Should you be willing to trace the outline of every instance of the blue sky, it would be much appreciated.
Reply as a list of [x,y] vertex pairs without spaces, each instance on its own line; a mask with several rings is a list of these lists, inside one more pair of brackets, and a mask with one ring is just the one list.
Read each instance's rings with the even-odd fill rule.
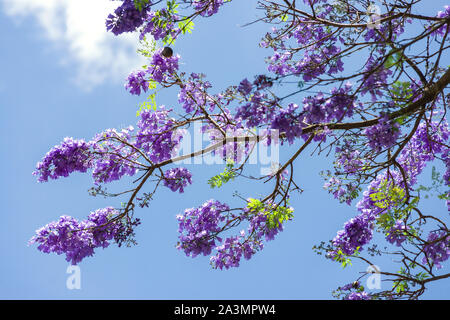
[[[207,257],[189,258],[175,248],[177,237],[177,224],[175,216],[186,208],[195,207],[212,198],[233,202],[232,191],[239,190],[246,196],[256,196],[270,188],[236,181],[219,190],[212,190],[207,185],[207,180],[222,170],[222,166],[187,166],[193,173],[195,183],[180,195],[161,189],[156,200],[147,209],[138,209],[136,213],[143,221],[136,231],[139,245],[131,248],[118,248],[114,245],[81,262],[82,290],[67,290],[66,285],[68,264],[62,256],[44,254],[26,244],[36,229],[64,214],[84,219],[90,211],[110,205],[119,206],[120,199],[91,198],[86,191],[93,185],[90,175],[75,174],[68,178],[39,185],[31,174],[36,164],[49,149],[67,136],[89,139],[106,128],[118,128],[136,123],[137,104],[145,98],[130,96],[122,86],[127,73],[142,63],[135,53],[133,36],[114,38],[103,30],[103,21],[109,1],[74,1],[0,0],[0,36],[3,42],[0,57],[0,102],[1,180],[0,191],[3,207],[3,218],[0,227],[0,251],[2,255],[0,267],[0,298],[5,299],[330,299],[332,289],[351,281],[367,266],[356,263],[346,270],[316,254],[310,248],[321,241],[333,238],[344,222],[357,213],[354,207],[339,204],[322,189],[323,182],[318,173],[329,165],[332,159],[304,157],[297,162],[295,176],[305,192],[291,200],[295,211],[295,219],[287,224],[285,230],[262,251],[236,269],[225,271],[212,270]],[[188,72],[204,72],[217,90],[265,71],[264,58],[270,53],[256,47],[259,39],[266,31],[264,24],[255,24],[245,28],[239,27],[259,16],[252,2],[237,2],[224,7],[214,18],[198,21],[193,34],[178,42],[174,50],[182,56],[181,68]],[[449,298],[449,280],[432,286],[426,298]],[[175,93],[168,91],[157,97],[157,103],[178,108]],[[444,213],[445,204],[429,201],[426,208]],[[447,1],[434,1],[426,13],[435,14]],[[391,263],[388,259],[373,259],[379,267],[388,269]],[[109,185],[109,190],[121,190],[129,181]],[[282,151],[282,158],[287,158],[293,149]]]

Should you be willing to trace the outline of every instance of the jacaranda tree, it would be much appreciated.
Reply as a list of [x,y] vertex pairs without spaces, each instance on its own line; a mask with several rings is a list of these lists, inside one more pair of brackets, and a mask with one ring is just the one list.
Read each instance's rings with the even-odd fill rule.
[[[416,10],[421,0],[384,0],[375,5],[369,0],[260,0],[254,4],[261,18],[252,22],[266,24],[268,33],[255,44],[272,51],[261,74],[251,75],[221,92],[214,92],[214,87],[203,73],[180,69],[176,40],[194,29],[194,21],[216,15],[223,6],[233,6],[232,0],[122,0],[115,11],[106,18],[106,29],[118,36],[127,32],[139,32],[141,45],[139,52],[148,59],[147,65],[129,74],[125,87],[132,95],[148,94],[139,111],[136,128],[104,130],[89,141],[67,138],[48,152],[38,164],[34,174],[40,182],[69,176],[73,172],[92,172],[95,186],[90,189],[91,194],[126,198],[121,206],[96,209],[83,222],[66,215],[38,230],[30,242],[46,253],[65,254],[68,261],[75,265],[94,253],[95,249],[115,242],[119,245],[132,243],[139,222],[138,207],[148,207],[161,186],[180,193],[192,183],[192,175],[187,169],[178,165],[182,160],[213,154],[227,160],[225,170],[209,180],[210,187],[219,187],[230,180],[251,179],[256,183],[273,183],[270,194],[243,199],[240,207],[235,208],[217,200],[209,200],[178,215],[179,235],[177,247],[188,256],[209,255],[212,268],[225,269],[239,266],[243,257],[249,259],[263,248],[265,242],[273,239],[293,217],[294,209],[288,203],[300,188],[293,178],[296,160],[303,155],[307,146],[313,146],[316,155],[322,153],[334,155],[333,167],[323,171],[325,187],[338,201],[356,205],[357,212],[330,241],[324,241],[313,248],[320,254],[345,266],[353,259],[359,259],[372,266],[371,257],[378,255],[393,256],[399,268],[391,271],[378,271],[391,282],[390,289],[374,293],[363,287],[361,278],[369,276],[369,271],[332,292],[337,297],[348,299],[415,299],[422,295],[429,283],[450,277],[440,270],[450,254],[450,233],[446,223],[450,206],[450,167],[449,130],[446,118],[450,97],[448,91],[450,77],[449,54],[450,6],[436,9],[436,15],[426,16]],[[254,146],[280,144],[291,156],[271,171],[258,177],[245,175]],[[210,139],[209,147],[179,155],[185,132],[191,129],[194,122],[201,123],[201,129]],[[178,92],[178,104],[173,109],[155,106],[155,95],[159,90],[170,87]],[[106,191],[104,185],[125,176],[137,177],[130,188],[113,194]],[[445,203],[441,212],[430,212],[420,204],[426,193]],[[430,163],[434,165],[432,185],[424,186],[418,182],[419,176]],[[372,240],[376,232],[386,239],[386,250],[380,250]]]

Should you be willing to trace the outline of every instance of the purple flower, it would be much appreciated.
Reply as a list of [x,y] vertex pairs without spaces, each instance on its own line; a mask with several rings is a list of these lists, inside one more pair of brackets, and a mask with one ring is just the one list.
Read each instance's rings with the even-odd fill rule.
[[362,291],[364,292],[353,292],[347,295],[344,299],[345,300],[370,300],[371,298],[370,294],[367,294],[369,293]]
[[177,248],[184,251],[186,255],[194,257],[198,255],[198,254],[209,255],[216,244],[216,240],[222,241],[220,238],[216,238],[216,234],[221,230],[219,223],[223,222],[226,218],[225,214],[229,209],[228,205],[219,202],[214,200],[209,200],[200,207],[185,210],[183,215],[178,215],[179,226],[178,230],[180,234]]
[[45,155],[41,162],[37,163],[36,170],[32,174],[38,176],[38,182],[45,182],[49,179],[57,179],[60,177],[68,177],[71,173],[76,171],[81,172],[86,172],[88,168],[90,168],[92,164],[92,154],[90,150],[92,143],[81,140],[77,140],[72,138],[66,137],[61,144],[54,147]]
[[36,235],[30,239],[29,244],[39,243],[38,250],[47,253],[66,254],[66,260],[71,262],[74,265],[79,263],[86,257],[94,255],[94,249],[100,247],[105,248],[109,245],[109,241],[115,238],[123,228],[122,224],[120,220],[116,220],[112,221],[111,219],[119,214],[117,210],[111,207],[107,207],[90,213],[87,220],[80,221],[69,216],[61,216],[59,220],[50,223],[36,231]]
[[409,230],[409,227],[405,225],[404,221],[398,220],[397,220],[395,224],[388,232],[388,236],[386,237],[387,241],[391,243],[392,244],[396,243],[396,246],[401,246],[402,243],[406,240],[407,236],[405,232],[405,231]]
[[150,62],[150,65],[146,71],[150,78],[160,83],[167,81],[170,76],[177,71],[179,67],[178,63],[180,56],[178,55],[174,55],[170,57],[165,57],[161,55],[162,49],[158,49],[153,55]]
[[150,33],[155,40],[163,39],[168,36],[171,36],[175,39],[179,33],[179,28],[175,28],[175,21],[180,18],[176,14],[169,15],[167,9],[162,9],[156,12],[154,11],[149,11],[145,19],[145,26],[142,30],[140,37],[141,41],[147,33]]
[[423,247],[423,251],[425,256],[422,260],[422,263],[426,264],[427,263],[434,264],[438,270],[442,267],[441,263],[447,260],[450,256],[450,236],[448,231],[443,230],[439,231],[430,232],[427,239],[427,243]]
[[219,9],[223,4],[223,0],[193,0],[193,5],[194,9],[198,12],[200,12],[200,15],[207,17],[217,13]]
[[207,81],[203,81],[204,74],[195,74],[193,73],[189,79],[184,83],[178,95],[178,101],[188,114],[200,108],[208,107],[209,111],[212,111],[215,107],[215,102],[209,97],[207,93],[207,89],[211,88],[211,84]]
[[380,151],[384,148],[389,148],[393,146],[400,135],[400,126],[398,123],[390,121],[387,115],[381,117],[378,124],[369,127],[365,129],[363,133],[367,136],[369,145],[372,149],[376,151]]
[[[372,231],[374,224],[375,217],[368,211],[364,211],[363,213],[351,219],[344,224],[344,229],[338,232],[336,237],[333,240],[333,244],[336,248],[341,250],[343,254],[347,255],[351,255],[357,250],[361,251],[363,246],[368,243],[372,238]],[[330,255],[334,257],[334,252]]]
[[182,139],[182,135],[177,135],[173,128],[174,123],[174,119],[170,118],[169,115],[170,110],[166,110],[163,105],[156,111],[144,110],[140,115],[140,119],[137,124],[138,128],[136,135],[136,140],[134,144],[135,147],[140,149],[146,153],[151,161],[158,163],[171,158],[174,150],[178,145]]
[[[450,17],[450,6],[448,5],[446,5],[443,11],[439,11],[437,15],[437,18],[446,18]],[[435,31],[434,30],[433,35],[438,35],[442,37],[445,35],[448,26],[448,22],[446,23]]]
[[131,125],[129,128],[118,131],[114,129],[108,129],[96,136],[93,140],[93,151],[95,155],[92,166],[93,170],[92,174],[96,184],[102,183],[106,183],[118,180],[125,175],[133,176],[139,169],[136,162],[140,155],[131,145],[133,144],[131,133],[134,129]]
[[192,184],[192,176],[190,172],[185,168],[174,168],[167,170],[164,174],[164,186],[168,187],[169,188],[174,192],[179,191],[179,193],[183,193],[185,188],[188,184]]
[[114,14],[109,14],[107,18],[106,23],[107,30],[113,32],[116,36],[122,33],[127,32],[131,32],[135,31],[138,27],[142,25],[147,14],[147,12],[144,8],[141,12],[135,6],[133,0],[124,0],[122,4],[116,10],[115,8]]
[[238,89],[239,92],[246,96],[247,95],[252,91],[253,87],[252,83],[245,78],[245,79],[240,82]]
[[125,85],[125,88],[131,92],[129,93],[136,95],[140,95],[141,93],[141,88],[145,92],[147,92],[149,86],[149,82],[145,79],[145,72],[143,71],[136,71],[138,72],[133,72],[128,75],[127,81]]

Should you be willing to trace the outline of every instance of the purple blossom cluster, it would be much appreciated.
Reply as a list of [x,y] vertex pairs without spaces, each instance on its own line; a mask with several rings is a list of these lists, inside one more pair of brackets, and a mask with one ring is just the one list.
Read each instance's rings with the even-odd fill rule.
[[253,83],[252,83],[246,78],[239,83],[238,90],[243,96],[247,96],[252,92],[253,88]]
[[369,127],[364,130],[363,134],[367,137],[369,146],[376,151],[380,151],[384,148],[389,148],[393,146],[396,142],[401,133],[399,124],[390,120],[387,115],[385,115],[380,117],[378,124]]
[[59,220],[50,223],[36,231],[36,235],[30,239],[29,244],[38,244],[38,250],[47,253],[66,254],[66,260],[71,262],[74,265],[79,263],[86,257],[93,255],[95,249],[100,247],[104,248],[108,247],[110,243],[119,233],[122,228],[122,223],[118,220],[111,220],[119,214],[117,210],[111,207],[107,207],[90,213],[87,220],[79,221],[71,216],[61,216]]
[[[257,75],[254,80],[253,85],[256,86],[256,90],[261,90],[272,87],[273,86],[273,82],[272,79],[267,76],[262,74],[263,75]],[[247,85],[248,87],[248,84]]]
[[[357,250],[361,251],[363,246],[370,242],[372,238],[375,219],[375,217],[369,210],[365,210],[360,214],[350,220],[344,224],[344,229],[339,231],[335,237],[332,242],[334,247],[339,248],[344,255],[352,255]],[[337,254],[334,252],[329,254],[332,258]]]
[[401,246],[402,243],[407,239],[407,235],[406,233],[410,228],[401,220],[397,220],[394,225],[390,230],[389,228],[388,234],[386,238],[386,240],[392,244],[394,244],[397,246]]
[[262,244],[255,248],[255,242],[245,241],[245,233],[246,232],[242,231],[239,236],[232,236],[225,239],[222,244],[216,247],[217,253],[210,258],[210,262],[213,267],[214,268],[222,270],[224,269],[228,269],[232,267],[239,267],[242,256],[247,260],[251,258],[256,251],[262,249]]
[[[391,37],[391,41],[393,41],[402,34],[404,33],[404,19],[392,19],[387,23],[383,23],[377,26],[377,28],[367,28],[364,38],[367,42],[371,41],[376,42],[384,42],[388,40],[388,35],[392,36]],[[406,19],[405,22],[413,22],[409,19]],[[379,19],[384,17],[383,16],[377,17],[375,18]]]
[[175,133],[173,126],[175,122],[169,115],[170,110],[166,110],[163,105],[156,111],[144,110],[141,114],[137,126],[139,128],[136,135],[135,147],[144,151],[148,156],[150,160],[157,163],[171,158],[174,150],[178,145],[183,137]]
[[225,214],[222,213],[229,211],[228,205],[220,203],[219,201],[209,200],[200,207],[196,208],[186,209],[183,215],[178,215],[177,218],[179,225],[178,231],[179,233],[179,241],[177,245],[177,248],[184,251],[187,256],[195,257],[200,254],[209,255],[214,247],[216,246],[216,241],[222,242],[222,239],[217,237],[217,235],[223,228],[218,225],[227,219]]
[[335,177],[331,177],[324,185],[324,189],[328,190],[329,193],[333,194],[334,198],[340,201],[340,202],[344,202],[348,205],[350,205],[352,200],[354,199],[354,192],[356,191],[356,187],[351,183],[345,183],[341,180]]
[[146,72],[150,78],[159,83],[161,83],[168,80],[171,75],[177,71],[179,67],[178,62],[181,56],[177,55],[174,55],[170,57],[165,57],[161,54],[163,49],[158,49],[153,55],[151,59],[150,64]]
[[[436,17],[439,18],[446,18],[450,17],[450,5],[446,5],[442,11],[439,11]],[[448,21],[435,31],[433,33],[434,35],[438,35],[442,37],[444,36],[449,25],[449,23]]]
[[364,70],[364,75],[362,79],[362,83],[360,89],[361,95],[365,95],[366,93],[370,93],[373,102],[376,102],[378,97],[383,97],[383,91],[387,86],[387,82],[388,78],[392,75],[392,70],[385,68],[385,67],[381,60],[383,58],[376,58],[371,55],[367,61]]
[[[299,108],[297,104],[291,103],[285,108],[276,108],[276,101],[269,103],[267,94],[263,94],[256,90],[248,99],[248,102],[237,109],[235,118],[244,122],[247,127],[255,127],[264,124],[269,123],[271,129],[276,129],[285,134],[287,140],[292,144],[296,138],[302,136],[302,129],[309,124],[320,123],[334,121],[340,121],[345,117],[352,117],[355,106],[355,102],[351,92],[351,84],[347,83],[343,88],[333,88],[327,98],[322,92],[312,97],[306,97],[303,101],[303,111],[299,113]],[[237,90],[245,95],[249,94],[256,83],[251,84],[247,79],[243,79]],[[318,136],[317,140],[323,140],[324,136]],[[326,129],[323,134],[326,135]]]
[[[234,267],[238,267],[243,256],[247,261],[257,252],[264,248],[264,241],[272,241],[278,233],[284,230],[281,222],[276,227],[269,227],[268,222],[268,216],[269,212],[265,210],[257,211],[252,211],[245,207],[242,214],[239,218],[241,220],[246,220],[250,223],[247,229],[247,237],[245,230],[241,230],[239,236],[231,236],[225,239],[222,244],[216,247],[216,254],[210,258],[210,262],[213,268],[220,269],[228,269]],[[266,209],[270,210],[270,206]]]
[[446,121],[432,121],[428,123],[423,122],[419,125],[416,131],[408,143],[400,153],[398,160],[408,175],[410,185],[414,185],[417,180],[417,176],[424,170],[426,163],[434,160],[436,155],[442,154],[443,158],[448,157],[448,149],[446,146],[450,136],[448,125]]
[[41,162],[37,163],[36,170],[32,174],[38,176],[38,182],[47,182],[49,178],[52,179],[57,179],[60,177],[68,177],[71,173],[76,171],[81,172],[86,172],[91,167],[92,163],[91,142],[86,142],[83,140],[77,140],[66,136],[61,144],[53,147],[44,157]]
[[108,129],[98,134],[89,142],[67,138],[59,145],[52,148],[37,165],[36,170],[32,173],[37,176],[39,182],[45,182],[49,179],[56,179],[60,177],[66,177],[74,171],[85,172],[91,168],[95,184],[106,183],[118,180],[125,175],[133,176],[139,169],[143,169],[142,163],[138,162],[143,152],[152,162],[161,162],[172,157],[183,136],[173,129],[174,119],[169,117],[170,110],[166,110],[162,105],[159,110],[153,112],[148,110],[141,112],[136,135],[132,135],[135,129],[131,126],[120,131],[113,129]]
[[106,20],[106,26],[107,30],[115,34],[116,36],[125,32],[132,32],[142,25],[147,15],[147,11],[144,9],[140,12],[135,6],[133,0],[123,0],[123,3],[117,8],[115,10],[113,14],[109,14]]
[[[324,74],[331,75],[335,74],[344,70],[344,65],[342,61],[338,56],[341,51],[339,47],[338,47],[333,44],[326,46],[321,46],[317,53],[307,51],[303,58],[298,62],[295,65],[293,70],[295,74],[302,75],[304,81],[310,81]],[[336,39],[331,37],[334,41]],[[322,43],[319,40],[318,43]]]
[[352,292],[345,297],[344,300],[371,300],[371,295],[364,291],[362,292]]
[[164,174],[164,186],[168,187],[169,188],[174,192],[179,191],[179,193],[183,193],[185,188],[188,184],[192,184],[192,176],[190,172],[185,168],[180,168],[175,168],[167,170]]
[[268,67],[268,71],[272,72],[278,75],[283,76],[287,75],[293,72],[294,72],[294,68],[289,64],[292,58],[292,54],[289,52],[281,52],[275,51],[273,55],[270,58],[270,62]]
[[145,92],[147,92],[149,85],[149,83],[145,78],[146,73],[144,71],[140,70],[135,72],[130,73],[125,84],[125,88],[132,94],[136,95],[140,95],[142,90]]
[[425,256],[422,261],[424,264],[428,263],[432,263],[438,269],[442,268],[441,263],[447,260],[450,256],[450,235],[448,231],[443,230],[435,232],[430,232],[427,239],[427,243],[423,247],[423,251]]
[[219,9],[223,4],[223,0],[193,0],[192,4],[194,8],[198,13],[199,11],[201,16],[207,17],[211,16],[217,13]]
[[321,92],[312,97],[307,97],[303,100],[304,122],[308,124],[327,122],[336,121],[340,122],[345,117],[350,117],[353,115],[353,111],[355,107],[355,103],[354,98],[351,94],[352,83],[347,82],[343,88],[333,88],[330,92],[330,96],[327,97]]
[[202,74],[192,73],[188,80],[183,84],[180,91],[178,95],[178,101],[186,112],[190,113],[196,110],[200,107],[208,107],[209,111],[211,111],[215,108],[215,104],[213,100],[209,97],[207,93],[207,89],[211,88],[211,84],[207,81],[203,81],[204,75]]
[[118,180],[125,175],[133,176],[138,170],[136,162],[140,155],[136,149],[131,145],[133,143],[131,134],[135,129],[131,126],[118,132],[116,129],[108,129],[96,136],[93,140],[92,148],[95,155],[92,167],[93,169],[92,175],[96,184],[103,183],[107,183]]
[[261,93],[260,91],[256,91],[251,97],[249,97],[247,102],[241,106],[238,107],[234,118],[244,122],[246,126],[250,128],[260,126],[258,125],[269,123],[274,113],[273,107],[267,103],[267,98],[268,98],[267,94]]
[[243,104],[237,108],[235,118],[239,123],[244,122],[247,128],[256,127],[260,125],[270,123],[274,114],[274,107],[277,101],[269,99],[268,95],[261,91],[272,86],[272,82],[266,75],[257,75],[252,83],[246,78],[242,80],[237,88],[237,92],[241,94],[245,100]]
[[154,40],[158,40],[163,39],[169,35],[175,39],[179,33],[179,28],[175,26],[175,22],[179,17],[175,14],[169,14],[166,9],[162,9],[157,12],[153,11],[149,11],[147,15],[144,23],[145,25],[142,29],[140,36],[140,40],[144,39],[145,35],[149,33],[151,34]]
[[340,169],[347,174],[355,174],[361,169],[364,164],[360,151],[356,150],[352,148],[351,142],[344,140],[343,145],[335,148],[336,155],[336,159],[335,163],[336,167]]
[[278,109],[276,113],[272,117],[271,129],[276,129],[285,134],[287,140],[291,145],[294,141],[298,137],[302,134],[302,129],[305,125],[299,121],[301,121],[299,116],[296,112],[299,106],[291,102],[286,108],[282,108]]
[[[283,30],[278,30],[274,27],[272,33],[275,34],[266,36],[267,40],[260,43],[264,47],[273,46],[270,39],[281,38],[278,48],[274,47],[274,53],[268,60],[268,70],[278,75],[283,76],[294,74],[302,77],[304,81],[310,81],[323,74],[332,75],[343,71],[343,63],[339,56],[341,49],[336,45],[337,41],[336,37],[323,27],[307,23],[301,20],[293,32],[285,34]],[[288,45],[284,42],[290,39],[294,39],[300,47],[301,45],[303,57],[299,59],[293,58],[295,51],[288,49]],[[332,10],[332,6],[325,6],[317,16],[324,17]]]
[[[249,259],[257,252],[263,249],[265,241],[273,240],[277,233],[284,231],[281,221],[275,225],[269,225],[268,219],[271,208],[270,205],[260,210],[252,210],[245,208],[237,215],[233,214],[227,205],[214,200],[209,200],[199,207],[185,210],[184,214],[176,216],[179,223],[179,241],[176,248],[184,251],[186,255],[194,257],[200,254],[209,255],[215,250],[215,254],[210,257],[210,262],[213,268],[222,269],[228,269],[232,267],[238,267],[242,258]],[[220,238],[220,233],[225,231],[236,224],[247,220],[248,224],[247,232],[242,229],[238,235],[231,235],[224,239]]]

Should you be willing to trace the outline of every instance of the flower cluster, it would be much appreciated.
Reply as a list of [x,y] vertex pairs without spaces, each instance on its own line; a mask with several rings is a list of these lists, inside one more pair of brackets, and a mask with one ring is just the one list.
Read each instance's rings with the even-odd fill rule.
[[335,177],[331,177],[324,185],[324,189],[328,190],[328,192],[333,194],[334,198],[339,200],[340,202],[344,202],[349,205],[354,198],[357,193],[358,189],[351,183],[345,183],[341,180]]
[[79,221],[71,216],[61,216],[59,220],[50,223],[36,231],[36,235],[30,239],[29,244],[39,243],[38,250],[47,253],[66,254],[66,260],[71,262],[74,265],[79,263],[86,257],[93,255],[95,249],[100,247],[105,248],[110,245],[109,241],[114,239],[122,228],[122,224],[120,220],[111,220],[119,214],[117,210],[111,207],[107,207],[90,213],[87,220]]
[[123,0],[123,2],[114,12],[114,14],[109,14],[107,18],[106,23],[107,30],[113,32],[116,36],[125,32],[132,32],[142,25],[147,15],[147,10],[141,10],[141,11],[136,8],[133,0]]
[[207,89],[211,88],[211,84],[207,81],[203,81],[204,75],[200,74],[192,73],[190,77],[182,86],[180,91],[178,95],[178,101],[182,106],[184,110],[188,113],[192,112],[200,107],[208,107],[209,111],[211,111],[214,109],[215,105],[214,101],[209,97],[207,93]]
[[321,92],[312,97],[306,97],[303,101],[304,121],[309,124],[326,122],[337,121],[341,121],[345,117],[350,117],[353,115],[353,111],[355,107],[355,103],[354,98],[351,94],[352,83],[347,82],[343,88],[333,88],[330,92],[330,96],[327,97]]
[[193,0],[193,5],[194,9],[198,12],[200,12],[200,15],[207,17],[216,14],[221,6],[222,6],[224,1],[222,0]]
[[284,230],[281,222],[274,225],[270,225],[269,218],[270,212],[264,209],[262,210],[250,210],[249,208],[245,208],[242,215],[240,217],[241,220],[246,220],[250,223],[247,229],[247,237],[245,230],[241,230],[239,236],[231,236],[225,239],[222,244],[216,247],[216,254],[210,258],[210,262],[213,268],[220,269],[228,269],[232,267],[238,267],[243,256],[247,261],[257,252],[264,248],[264,244],[263,240],[268,241],[273,240],[276,234]]
[[[444,10],[438,12],[437,17],[438,18],[446,18],[450,17],[450,5],[446,5],[444,8]],[[445,34],[449,24],[448,22],[442,25],[442,26],[435,31],[434,30],[433,34],[438,35],[443,37]]]
[[239,83],[238,90],[242,95],[247,96],[250,94],[253,89],[253,84],[246,78]]
[[404,222],[405,221],[397,220],[394,225],[390,230],[389,228],[388,234],[386,238],[386,240],[392,244],[396,243],[394,244],[397,246],[401,246],[401,245],[407,238],[407,234],[404,232],[410,229],[409,228]]
[[400,135],[400,126],[398,123],[390,121],[387,115],[383,115],[385,116],[380,117],[378,124],[369,127],[365,129],[363,133],[367,136],[369,146],[376,151],[380,151],[384,148],[388,148],[394,145]]
[[350,141],[344,140],[342,146],[336,147],[335,151],[336,153],[336,157],[335,166],[347,174],[354,174],[358,172],[362,167],[364,163],[361,155],[360,151],[353,149]]
[[433,121],[428,123],[422,122],[418,127],[416,131],[408,143],[400,153],[398,160],[408,175],[409,183],[412,185],[416,183],[418,175],[424,170],[426,163],[434,160],[436,155],[441,154],[444,159],[446,154],[448,158],[448,149],[446,145],[450,137],[448,125],[447,121]]
[[163,39],[170,35],[175,39],[179,33],[179,28],[175,27],[175,22],[179,17],[175,14],[170,14],[166,9],[162,9],[157,12],[153,11],[149,11],[147,15],[144,23],[145,25],[142,29],[140,36],[140,40],[144,39],[145,35],[149,33],[151,34],[154,40],[158,40]]
[[[356,250],[360,250],[365,244],[369,243],[372,238],[375,216],[366,211],[359,215],[353,218],[346,222],[344,226],[344,230],[339,231],[335,237],[332,242],[335,247],[340,249],[341,252],[345,255],[352,255]],[[329,257],[334,257],[335,253],[331,253]]]
[[131,126],[118,132],[116,129],[108,129],[96,136],[93,140],[93,152],[95,156],[92,175],[96,184],[103,183],[107,183],[118,180],[125,175],[133,176],[138,171],[139,167],[137,161],[140,155],[138,151],[132,145],[132,139],[131,134],[135,129]]
[[362,80],[361,89],[361,94],[364,95],[367,93],[370,93],[373,102],[377,101],[377,97],[383,97],[383,91],[381,90],[387,87],[387,80],[392,74],[392,70],[385,68],[384,64],[381,63],[380,59],[375,58],[374,56],[370,56],[368,60],[364,69],[364,76]]
[[155,111],[144,110],[139,117],[141,117],[137,125],[139,129],[136,135],[136,139],[135,146],[147,153],[150,160],[154,162],[160,162],[171,158],[173,151],[182,139],[181,135],[174,134],[173,130],[174,120],[168,116],[170,110],[166,110],[162,105],[159,110]]
[[273,118],[271,125],[271,129],[276,129],[285,134],[286,138],[291,145],[293,143],[295,138],[299,137],[302,133],[302,127],[304,127],[304,124],[300,122],[300,118],[296,112],[299,106],[291,102],[286,108],[282,108],[277,111]]
[[47,182],[49,178],[52,179],[57,179],[60,177],[68,177],[71,173],[76,171],[81,172],[86,172],[91,166],[92,154],[90,150],[92,143],[81,140],[77,140],[72,138],[66,137],[61,144],[53,147],[36,166],[36,170],[32,174],[38,176],[38,182]]
[[177,71],[179,67],[178,64],[180,57],[179,55],[174,55],[170,57],[165,57],[161,54],[163,49],[158,49],[153,55],[151,59],[150,64],[146,72],[150,78],[159,83],[161,83],[168,80],[171,75]]
[[344,300],[369,300],[371,299],[371,295],[364,291],[362,292],[352,292],[345,297]]
[[[235,215],[227,205],[214,200],[207,201],[200,207],[185,210],[184,214],[176,216],[179,222],[179,241],[176,248],[184,251],[186,255],[194,257],[199,254],[208,255],[215,249],[215,254],[209,258],[213,268],[220,269],[228,269],[232,267],[238,267],[242,257],[248,260],[257,252],[263,249],[264,245],[263,241],[273,240],[277,233],[283,231],[283,222],[292,219],[293,208],[276,208],[270,204],[264,205],[258,200],[248,199],[248,207],[244,208],[239,215]],[[242,229],[238,235],[231,235],[223,240],[219,234],[244,221],[248,222],[247,232]]]
[[268,96],[260,91],[256,91],[248,100],[247,102],[238,108],[234,118],[244,122],[246,126],[250,128],[258,126],[270,122],[274,112],[274,108],[268,104],[267,100]]
[[229,211],[228,205],[220,203],[219,201],[209,200],[200,207],[196,208],[186,209],[183,215],[178,215],[177,218],[179,225],[178,232],[180,233],[177,248],[184,251],[186,255],[194,257],[200,254],[209,255],[214,247],[216,246],[216,241],[221,242],[222,239],[217,237],[217,234],[223,229],[218,225],[227,219],[223,213]]
[[422,263],[431,263],[435,265],[437,269],[443,268],[442,267],[441,263],[447,260],[450,256],[450,236],[448,231],[443,230],[438,232],[430,232],[427,239],[427,243],[423,247],[423,251],[425,256],[422,261]]
[[130,73],[127,79],[127,81],[125,85],[125,88],[131,92],[129,93],[136,95],[140,95],[141,93],[141,89],[145,92],[147,92],[149,86],[149,82],[145,79],[145,75],[146,75],[144,71],[140,70],[140,71]]
[[34,175],[38,176],[38,181],[43,182],[61,177],[66,177],[74,171],[85,172],[91,168],[95,184],[106,183],[118,180],[125,175],[133,176],[140,169],[145,169],[145,166],[138,161],[142,155],[146,154],[146,161],[159,162],[170,159],[178,147],[183,136],[173,129],[175,120],[169,117],[169,111],[162,106],[156,111],[143,110],[140,115],[138,123],[138,129],[135,136],[131,135],[135,129],[131,126],[122,130],[108,129],[98,134],[89,142],[67,138],[59,145],[52,148],[37,165]]
[[185,168],[174,168],[167,170],[164,174],[164,186],[168,187],[169,188],[174,192],[179,191],[179,193],[183,193],[185,188],[188,184],[192,184],[192,176],[190,172]]
[[232,267],[239,267],[242,256],[247,260],[248,260],[252,257],[254,253],[261,249],[262,249],[262,243],[258,244],[255,247],[255,242],[250,242],[245,240],[245,232],[242,230],[239,236],[233,236],[229,237],[224,240],[222,245],[216,247],[217,253],[210,258],[210,262],[213,268],[220,269],[228,269]]

